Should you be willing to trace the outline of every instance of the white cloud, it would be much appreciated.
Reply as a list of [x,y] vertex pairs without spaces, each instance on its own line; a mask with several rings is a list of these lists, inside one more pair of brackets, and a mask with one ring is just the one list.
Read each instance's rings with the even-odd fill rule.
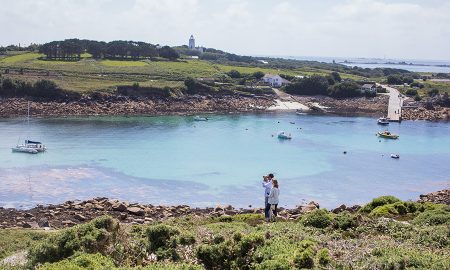
[[248,0],[120,0],[0,0],[0,23],[1,27],[0,44],[37,42],[74,37],[105,40],[124,39],[132,39],[173,45],[186,43],[190,34],[194,34],[199,44],[243,54],[334,56],[375,57],[417,58],[450,59],[450,52],[447,47],[450,42],[450,2],[443,0],[420,1],[416,0],[324,0],[320,1],[290,0],[279,1],[271,0],[252,1]]

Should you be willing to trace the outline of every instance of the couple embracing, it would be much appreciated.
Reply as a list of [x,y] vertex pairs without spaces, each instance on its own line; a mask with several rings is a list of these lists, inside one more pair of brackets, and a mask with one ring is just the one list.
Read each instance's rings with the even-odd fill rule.
[[272,219],[277,216],[277,208],[279,201],[279,187],[278,182],[275,178],[274,180],[274,175],[271,173],[263,177],[263,183],[262,183],[265,190],[265,218],[266,222],[270,221]]

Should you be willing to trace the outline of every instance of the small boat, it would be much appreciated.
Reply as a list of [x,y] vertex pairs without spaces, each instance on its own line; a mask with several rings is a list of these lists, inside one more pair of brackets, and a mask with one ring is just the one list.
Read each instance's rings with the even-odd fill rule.
[[283,131],[279,133],[278,132],[278,137],[279,139],[288,140],[292,139],[292,138],[291,134],[288,134]]
[[391,154],[391,158],[395,159],[399,159],[400,158],[399,154]]
[[[14,152],[36,154],[40,152],[44,152],[46,151],[46,147],[42,143],[37,141],[26,140],[25,139],[24,144],[19,144],[14,147],[11,148],[13,153]],[[30,102],[28,102],[27,124],[27,128],[29,126],[30,114]]]
[[305,115],[306,114],[303,109],[297,109],[296,112],[297,115]]
[[37,154],[38,152],[38,150],[32,148],[28,148],[23,145],[19,145],[17,146],[12,148],[12,152],[25,153],[33,154]]
[[384,117],[380,117],[377,121],[378,124],[381,125],[389,125],[389,123],[388,119]]
[[379,132],[376,134],[380,137],[390,139],[398,139],[399,137],[398,135],[390,133],[389,131],[385,131],[383,132]]
[[209,119],[205,117],[195,116],[194,119],[194,121],[208,121]]
[[16,146],[12,148],[12,152],[16,152],[29,153],[35,154],[40,152],[44,152],[46,151],[46,147],[40,142],[35,141],[25,140],[24,144],[21,144]]

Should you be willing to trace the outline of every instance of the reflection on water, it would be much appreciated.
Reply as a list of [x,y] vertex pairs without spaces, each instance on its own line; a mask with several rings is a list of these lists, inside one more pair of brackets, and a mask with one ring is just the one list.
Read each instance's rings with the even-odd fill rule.
[[[419,194],[444,188],[450,185],[450,142],[449,124],[418,121],[407,121],[400,124],[392,123],[387,129],[401,135],[398,141],[379,139],[374,134],[385,127],[376,126],[376,119],[360,117],[351,118],[331,116],[300,116],[292,114],[252,114],[247,115],[213,115],[208,122],[195,122],[192,117],[171,116],[151,117],[97,117],[42,119],[33,119],[28,127],[21,119],[0,119],[0,206],[30,207],[39,203],[58,203],[66,200],[83,199],[99,196],[157,204],[188,204],[196,206],[213,206],[219,204],[231,204],[241,207],[261,204],[262,198],[261,176],[273,171],[281,184],[281,206],[293,206],[313,199],[328,208],[343,204],[361,204],[376,196],[390,194],[406,199],[415,199]],[[12,154],[10,147],[26,137],[44,141],[49,150],[41,155]],[[280,141],[275,136],[280,130],[292,134],[293,140]],[[398,153],[402,157],[397,161],[390,158],[390,153]]]

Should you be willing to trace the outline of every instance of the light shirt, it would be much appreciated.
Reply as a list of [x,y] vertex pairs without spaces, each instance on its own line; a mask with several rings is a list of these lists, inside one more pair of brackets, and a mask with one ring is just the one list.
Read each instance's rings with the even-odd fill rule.
[[265,197],[269,197],[270,192],[272,188],[272,181],[270,180],[266,182],[262,181],[264,182],[262,183],[264,188],[265,188],[264,195]]
[[269,194],[268,203],[271,204],[278,204],[279,202],[279,189],[274,187],[275,188],[272,188]]

